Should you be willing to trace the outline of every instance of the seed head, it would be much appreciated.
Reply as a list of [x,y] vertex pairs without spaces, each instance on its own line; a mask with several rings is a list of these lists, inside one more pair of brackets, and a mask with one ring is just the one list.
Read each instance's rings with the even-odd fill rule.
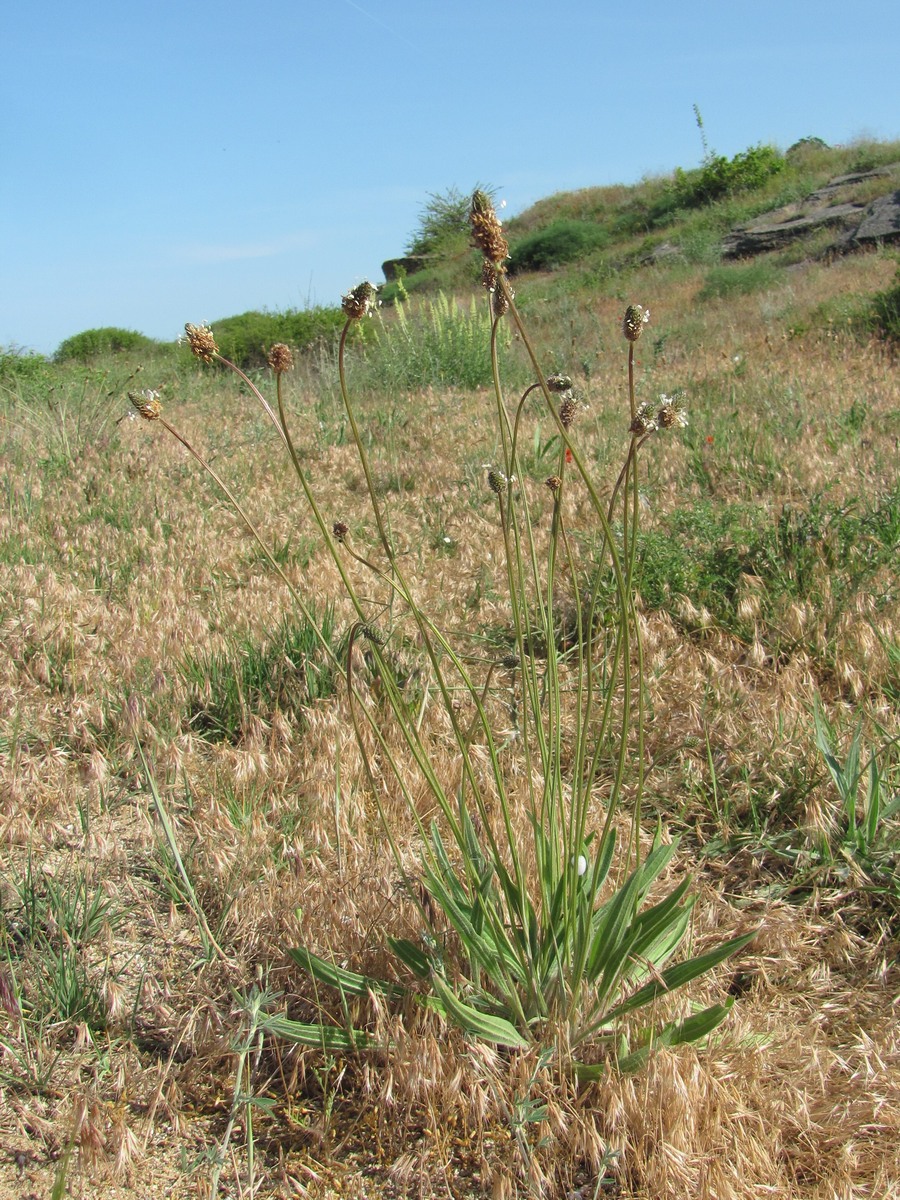
[[373,311],[375,307],[377,288],[368,281],[363,281],[342,298],[342,310],[350,320],[359,320]]
[[550,475],[545,481],[545,486],[555,495],[558,493],[562,485],[562,479],[557,475]]
[[193,354],[206,363],[213,363],[213,357],[219,352],[210,327],[204,324],[196,325],[185,323],[185,336]]
[[361,635],[368,641],[377,646],[383,646],[385,639],[372,625],[363,625],[360,630]]
[[576,417],[578,410],[578,404],[574,397],[570,394],[564,397],[560,404],[559,411],[560,422],[567,431]]
[[501,659],[501,664],[505,669],[514,670],[520,666],[520,661],[518,656],[510,654],[505,656]]
[[660,405],[656,418],[657,423],[660,429],[670,429],[676,427],[686,427],[688,423],[685,404],[681,395],[668,396],[664,394],[659,397]]
[[349,528],[347,524],[341,521],[338,521],[333,524],[332,531],[334,537],[336,541],[342,544],[349,532]]
[[151,421],[157,420],[160,416],[162,409],[158,390],[145,389],[139,392],[129,391],[128,398],[141,417],[146,420]]
[[496,469],[492,469],[488,471],[487,479],[489,488],[498,496],[503,493],[509,481],[504,473]]
[[553,394],[562,394],[572,389],[572,381],[569,376],[561,374],[555,374],[547,377],[546,381],[548,390]]
[[650,320],[650,311],[637,304],[627,306],[623,320],[623,334],[628,341],[635,342],[640,338],[644,327]]
[[508,242],[503,235],[501,223],[497,216],[491,199],[484,191],[476,190],[473,194],[469,216],[474,244],[479,248],[487,260],[497,269],[502,269],[502,264],[509,254]]
[[271,348],[268,355],[268,364],[275,374],[279,375],[292,369],[294,364],[293,355],[290,349],[286,344],[280,343],[274,343]]
[[653,405],[645,403],[640,405],[630,426],[630,431],[634,436],[639,437],[657,430],[657,416]]

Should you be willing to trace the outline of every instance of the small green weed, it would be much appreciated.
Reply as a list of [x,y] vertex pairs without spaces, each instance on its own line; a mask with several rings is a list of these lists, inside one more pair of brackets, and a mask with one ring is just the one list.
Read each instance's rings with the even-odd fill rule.
[[[294,722],[301,722],[304,708],[331,695],[335,684],[334,666],[323,655],[318,635],[305,619],[296,620],[286,616],[262,645],[251,637],[234,641],[227,651],[201,656],[188,656],[180,668],[189,691],[188,720],[191,728],[209,740],[239,743],[247,731],[252,718],[270,720],[278,711]],[[326,608],[321,620],[321,633],[331,643],[335,641],[334,609]]]

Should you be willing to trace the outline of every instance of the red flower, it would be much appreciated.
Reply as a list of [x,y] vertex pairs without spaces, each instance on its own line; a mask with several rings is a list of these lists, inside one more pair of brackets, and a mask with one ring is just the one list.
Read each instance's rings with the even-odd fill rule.
[[566,447],[565,456],[565,462],[568,464],[573,462],[573,455],[570,447]]

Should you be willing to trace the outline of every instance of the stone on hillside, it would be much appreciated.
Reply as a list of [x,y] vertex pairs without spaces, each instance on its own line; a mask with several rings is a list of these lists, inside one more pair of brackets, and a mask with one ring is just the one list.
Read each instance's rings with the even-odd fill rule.
[[895,240],[900,234],[900,192],[894,192],[872,201],[853,199],[853,189],[873,179],[896,177],[897,163],[893,166],[849,174],[832,179],[803,200],[764,214],[749,223],[735,228],[722,241],[722,251],[725,258],[747,257],[781,248],[797,238],[820,229],[832,229],[836,235],[830,251],[845,250],[860,242]]
[[830,206],[810,212],[785,217],[781,220],[772,220],[778,213],[770,213],[744,226],[737,227],[724,238],[722,244],[723,256],[727,258],[745,257],[781,248],[801,236],[824,227],[836,227],[838,231],[849,234],[857,228],[864,211],[864,205],[845,204]]
[[401,277],[411,275],[426,268],[429,264],[429,256],[421,255],[411,255],[387,260],[382,265],[382,270],[386,281],[392,282]]
[[875,200],[869,207],[854,236],[855,242],[892,241],[900,239],[900,189]]

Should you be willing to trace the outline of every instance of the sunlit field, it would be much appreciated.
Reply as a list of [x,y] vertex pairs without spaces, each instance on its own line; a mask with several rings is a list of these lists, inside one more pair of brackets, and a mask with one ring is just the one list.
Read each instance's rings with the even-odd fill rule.
[[[287,366],[248,368],[248,380],[181,347],[151,346],[62,363],[4,357],[0,392],[0,1196],[515,1197],[839,1200],[900,1195],[900,1036],[897,1023],[900,820],[900,383],[893,344],[858,321],[865,299],[893,285],[897,259],[881,249],[832,258],[722,265],[698,253],[606,273],[517,274],[514,307],[495,320],[501,402],[491,381],[491,327],[506,280],[417,294],[344,318]],[[600,916],[625,893],[621,965],[597,958],[619,927]],[[654,937],[638,915],[676,894]],[[632,340],[622,322],[630,304],[650,310]],[[659,867],[632,896],[627,883],[649,861]]]

